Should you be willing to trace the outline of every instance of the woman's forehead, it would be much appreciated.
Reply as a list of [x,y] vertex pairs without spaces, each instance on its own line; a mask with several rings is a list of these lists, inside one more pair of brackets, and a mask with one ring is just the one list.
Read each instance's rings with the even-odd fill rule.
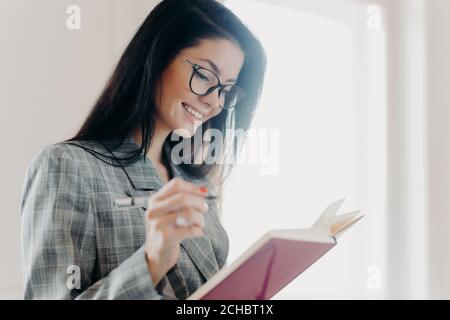
[[[229,40],[221,39],[207,39],[200,42],[197,46],[184,49],[182,53],[186,55],[197,63],[201,62],[204,66],[211,67],[216,66],[219,72],[218,73],[224,81],[228,79],[235,79],[239,74],[241,68],[244,62],[244,53],[235,43]],[[213,66],[210,66],[212,62]]]

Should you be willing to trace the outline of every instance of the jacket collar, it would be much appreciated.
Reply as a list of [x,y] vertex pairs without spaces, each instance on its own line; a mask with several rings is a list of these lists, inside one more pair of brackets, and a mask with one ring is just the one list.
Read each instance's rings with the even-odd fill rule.
[[[210,279],[213,275],[219,271],[219,267],[209,239],[205,235],[201,237],[184,239],[181,244],[206,280]],[[135,187],[141,190],[158,190],[162,187],[164,183],[159,177],[154,166],[149,158],[145,157],[132,165],[125,167],[125,169],[133,183]],[[117,156],[121,156],[140,148],[132,137],[127,137],[120,148],[113,153]],[[173,177],[181,177],[193,181],[178,167],[168,160],[170,170]],[[146,192],[137,190],[131,190],[133,196],[144,196]],[[202,179],[193,182],[196,183],[206,184],[206,180]],[[215,214],[213,211],[206,214]]]
[[[142,156],[142,158],[135,163],[131,165],[124,167],[127,173],[134,185],[138,194],[142,194],[142,191],[159,190],[164,184],[157,173],[155,168],[152,162],[148,157]],[[117,157],[121,157],[129,155],[130,153],[139,149],[139,146],[132,137],[126,137],[123,143],[114,153]]]

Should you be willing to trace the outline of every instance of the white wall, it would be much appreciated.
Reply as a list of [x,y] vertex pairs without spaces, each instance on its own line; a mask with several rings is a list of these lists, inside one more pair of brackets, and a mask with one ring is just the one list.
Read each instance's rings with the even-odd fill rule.
[[[0,162],[0,193],[3,204],[0,216],[0,298],[22,298],[22,286],[20,265],[19,208],[19,201],[26,167],[32,156],[44,146],[67,138],[74,134],[94,102],[119,56],[132,35],[154,5],[160,1],[153,0],[125,1],[121,0],[0,0],[0,140],[2,152]],[[81,10],[81,30],[69,31],[66,27],[66,10],[69,5],[78,5]]]
[[427,214],[425,206],[427,201],[426,174],[426,135],[425,126],[426,100],[426,64],[425,31],[425,0],[399,0],[385,2],[385,26],[387,38],[387,77],[386,81],[387,91],[387,187],[388,243],[387,251],[388,261],[388,276],[389,298],[426,298],[428,294],[426,233]]
[[[119,56],[133,33],[158,0],[125,1],[121,0],[0,0],[0,139],[2,151],[0,161],[0,189],[3,211],[0,215],[0,298],[21,298],[19,202],[26,165],[34,154],[45,145],[64,139],[74,134],[98,95]],[[379,0],[386,18],[384,27],[387,35],[387,134],[388,149],[387,158],[388,174],[387,215],[388,282],[390,297],[403,298],[450,298],[450,256],[448,252],[448,231],[450,227],[450,150],[448,121],[450,117],[450,61],[450,0]],[[66,8],[74,3],[80,6],[82,17],[81,31],[69,31],[66,27]]]
[[450,299],[450,255],[449,251],[450,209],[450,87],[450,0],[432,0],[427,2],[427,37],[428,61],[427,88],[428,92],[427,101],[427,131],[428,179],[427,184],[429,188],[428,204],[427,208],[429,216],[428,229],[429,235],[429,274],[431,283],[430,288],[430,296],[434,298],[441,298]]
[[450,188],[450,125],[450,92],[448,88],[450,77],[450,2],[446,0],[382,0],[382,4],[386,14],[387,54],[387,84],[388,189],[388,234],[389,290],[391,298],[427,298],[450,299],[450,260],[448,230],[450,230],[450,200],[448,196]]
[[[269,144],[268,149],[279,158],[279,170],[265,175],[261,169],[267,166],[260,163],[238,167],[224,203],[225,212],[224,221],[230,236],[230,258],[236,257],[267,230],[274,228],[301,228],[310,226],[328,202],[346,197],[342,212],[360,209],[366,216],[360,224],[339,240],[341,244],[315,264],[274,298],[284,299],[324,299],[379,298],[384,297],[385,281],[380,281],[380,289],[367,286],[367,270],[385,270],[385,264],[384,155],[385,108],[383,91],[384,79],[384,60],[383,33],[379,30],[371,30],[366,26],[367,8],[372,3],[350,0],[228,0],[224,3],[237,12],[261,38],[268,54],[268,65],[266,86],[252,127],[263,130],[278,129],[280,145]],[[247,141],[248,148],[263,149],[265,139]],[[292,33],[292,37],[279,36]]]
[[[372,200],[380,200],[369,207],[382,210],[386,216],[385,225],[374,226],[372,218],[376,211],[370,212],[366,221],[372,225],[364,231],[377,230],[378,234],[367,232],[361,255],[366,255],[379,246],[371,245],[369,239],[378,243],[382,242],[386,265],[382,267],[384,294],[365,297],[378,297],[408,299],[450,298],[450,254],[448,249],[450,224],[450,125],[450,92],[448,88],[450,75],[450,0],[374,0],[365,3],[381,5],[382,11],[382,29],[386,37],[386,65],[369,65],[376,52],[363,54],[354,61],[354,66],[359,67],[360,59],[369,64],[363,68],[383,68],[386,100],[385,131],[381,133],[386,140],[383,151],[386,163],[385,172],[370,172],[377,164],[371,166],[370,162],[382,160],[380,154],[375,152],[366,134],[357,137],[364,144],[366,155],[354,164],[368,171],[362,174],[368,186],[386,174],[385,188],[386,204],[382,203],[384,197],[375,197],[374,189],[366,188],[359,190],[365,198],[363,203]],[[261,2],[293,7],[327,17],[332,16],[339,18],[340,1],[334,0],[324,5],[322,1],[259,0]],[[382,106],[382,97],[372,95],[364,84],[361,95],[355,101],[370,121],[360,123],[372,127],[377,119],[369,118],[374,110]],[[298,33],[293,34],[294,46],[302,41]],[[358,133],[369,133],[370,129],[361,127]],[[331,297],[333,287],[331,283],[328,292]],[[363,40],[355,45],[362,46]]]

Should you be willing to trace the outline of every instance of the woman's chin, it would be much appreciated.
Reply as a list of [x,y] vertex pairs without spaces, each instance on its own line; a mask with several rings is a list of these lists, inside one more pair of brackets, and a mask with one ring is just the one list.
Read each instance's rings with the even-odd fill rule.
[[192,138],[197,130],[201,124],[200,120],[198,123],[192,124],[189,126],[184,126],[176,128],[176,129],[172,131],[177,135],[184,138]]
[[184,128],[177,128],[172,132],[179,136],[183,138],[190,138],[194,135],[192,131]]

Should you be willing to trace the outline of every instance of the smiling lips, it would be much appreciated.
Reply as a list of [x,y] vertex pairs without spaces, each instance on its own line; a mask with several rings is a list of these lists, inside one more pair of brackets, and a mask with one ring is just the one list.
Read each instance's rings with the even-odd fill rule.
[[182,104],[182,105],[186,112],[187,112],[193,116],[197,119],[201,121],[202,120],[205,118],[205,115],[200,112],[196,109],[190,106],[183,103]]

